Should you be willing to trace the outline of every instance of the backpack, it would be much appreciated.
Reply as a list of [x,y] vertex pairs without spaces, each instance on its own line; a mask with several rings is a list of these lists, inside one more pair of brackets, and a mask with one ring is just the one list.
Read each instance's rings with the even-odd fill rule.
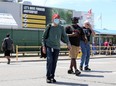
[[[43,46],[41,46],[40,51],[41,55],[40,56],[41,59],[42,57],[46,58],[47,54],[44,54],[43,51]],[[46,39],[48,39],[51,26],[51,24],[49,24],[47,34],[45,38]]]

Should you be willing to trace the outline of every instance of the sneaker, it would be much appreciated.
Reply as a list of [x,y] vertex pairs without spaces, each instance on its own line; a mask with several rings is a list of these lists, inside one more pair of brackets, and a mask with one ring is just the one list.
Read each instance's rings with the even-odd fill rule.
[[57,81],[53,78],[52,77],[51,82],[55,83]]
[[85,67],[86,72],[87,71],[91,71],[91,69],[87,67]]
[[7,64],[10,64],[10,60],[9,58]]
[[47,78],[46,81],[47,83],[51,83],[51,79]]
[[68,74],[73,74],[74,73],[73,70],[69,69],[68,72]]
[[83,71],[83,67],[81,66],[80,65],[80,70]]
[[78,69],[76,70],[75,71],[76,76],[79,76],[81,73]]

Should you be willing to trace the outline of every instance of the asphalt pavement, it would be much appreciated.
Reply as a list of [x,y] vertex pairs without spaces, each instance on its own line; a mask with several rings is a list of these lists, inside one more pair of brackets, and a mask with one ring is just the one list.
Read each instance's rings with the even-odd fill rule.
[[[69,68],[70,60],[68,56],[60,56],[58,61],[56,70],[56,74],[55,79],[58,81],[55,83],[46,83],[46,59],[42,58],[40,58],[36,56],[37,57],[19,57],[17,62],[15,57],[11,58],[12,61],[10,65],[6,64],[7,60],[4,58],[0,58],[0,86],[116,86],[116,69],[115,64],[116,66],[116,60],[115,56],[104,56],[100,57],[97,56],[91,57],[90,62],[90,67],[92,70],[88,72],[89,71],[81,71],[81,75],[79,76],[74,75],[76,74],[68,74],[67,71]],[[78,57],[77,62],[77,67],[79,67],[80,60]]]

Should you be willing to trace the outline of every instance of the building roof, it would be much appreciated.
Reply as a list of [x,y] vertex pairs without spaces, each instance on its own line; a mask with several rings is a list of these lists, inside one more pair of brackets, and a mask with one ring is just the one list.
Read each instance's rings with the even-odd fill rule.
[[105,34],[112,35],[116,35],[116,30],[103,29],[94,29],[95,33],[98,34]]

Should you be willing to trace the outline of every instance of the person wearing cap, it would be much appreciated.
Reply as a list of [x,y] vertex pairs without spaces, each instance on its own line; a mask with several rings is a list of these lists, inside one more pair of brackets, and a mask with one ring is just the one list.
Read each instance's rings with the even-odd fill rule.
[[86,20],[84,23],[83,27],[82,27],[86,37],[87,41],[86,44],[82,38],[81,39],[80,43],[82,54],[80,65],[80,70],[82,71],[83,70],[83,66],[84,66],[84,70],[87,71],[91,71],[91,69],[89,67],[90,51],[90,39],[91,33],[94,37],[95,33],[92,28],[91,23],[90,25],[89,21]]
[[[70,49],[71,47],[70,42],[66,33],[64,29],[64,27],[59,24],[60,22],[60,16],[58,14],[54,14],[52,17],[52,23],[47,25],[47,26],[44,33],[43,32],[42,40],[43,52],[47,54],[47,70],[46,77],[47,83],[51,83],[54,82],[52,83],[56,82],[55,77],[54,79],[55,75],[55,72],[58,58],[60,49],[60,41],[62,41],[67,44],[67,48]],[[49,28],[49,32],[48,34],[48,30]],[[48,36],[47,38],[46,40],[46,36]]]
[[14,46],[13,41],[10,37],[10,34],[7,34],[2,43],[2,47],[1,50],[4,51],[4,55],[7,59],[8,60],[7,64],[10,64],[10,60],[11,62],[10,58],[10,54],[13,50],[14,52]]
[[[70,49],[69,54],[70,59],[71,57],[70,66],[68,72],[68,74],[76,74],[77,76],[81,74],[81,72],[77,69],[76,62],[77,56],[79,52],[80,48],[79,47],[80,43],[80,39],[81,35],[85,40],[85,36],[83,31],[81,27],[77,24],[79,21],[79,17],[73,17],[72,19],[71,17],[72,23],[72,24],[67,26],[65,29],[70,41],[71,45],[72,48]],[[76,71],[73,71],[73,67],[74,69]]]

